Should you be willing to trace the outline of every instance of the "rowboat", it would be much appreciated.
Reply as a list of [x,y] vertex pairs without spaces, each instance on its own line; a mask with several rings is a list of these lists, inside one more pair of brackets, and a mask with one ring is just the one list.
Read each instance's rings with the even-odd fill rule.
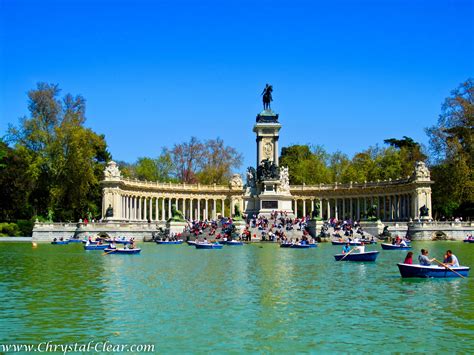
[[289,247],[292,248],[304,249],[311,248],[315,248],[317,245],[313,243],[311,244],[304,244],[296,243],[294,244],[293,244]]
[[364,244],[377,244],[377,242],[376,241],[358,241],[360,242],[353,241],[349,242],[339,241],[332,241],[332,245],[344,245],[348,244],[352,246],[358,246],[362,244],[362,242],[364,242]]
[[289,248],[294,244],[290,243],[283,243],[279,245],[281,246],[279,247],[284,248]]
[[411,248],[411,246],[407,245],[408,246],[396,245],[386,243],[382,243],[381,245],[383,250],[410,250]]
[[157,244],[169,245],[174,244],[182,244],[183,242],[183,240],[179,240],[175,241],[156,241]]
[[218,243],[196,243],[195,245],[196,249],[222,249],[223,247],[224,246]]
[[77,238],[72,238],[68,239],[69,243],[82,243],[82,240]]
[[449,268],[459,273],[458,274],[452,271],[445,267],[434,265],[427,266],[414,264],[409,264],[399,263],[397,264],[402,278],[408,278],[412,277],[421,278],[439,278],[456,277],[460,277],[459,274],[467,278],[469,271],[469,267],[462,266],[458,267],[453,267]]
[[225,245],[236,246],[241,246],[245,244],[241,241],[235,240],[229,240],[231,241],[226,241]]
[[100,244],[102,245],[95,244],[92,244],[88,245],[84,245],[84,250],[104,250],[110,246],[107,244]]
[[137,254],[141,252],[141,250],[140,248],[130,249],[115,249],[108,248],[104,249],[104,252],[108,254]]
[[58,245],[65,245],[69,244],[69,240],[65,240],[67,241],[52,241],[51,244]]
[[370,252],[358,253],[342,254],[338,254],[334,255],[336,261],[338,261],[342,259],[342,261],[349,261],[366,262],[364,261],[370,262],[375,261],[379,253],[379,251],[368,251]]
[[196,242],[197,241],[187,241],[186,243],[190,246],[195,246]]

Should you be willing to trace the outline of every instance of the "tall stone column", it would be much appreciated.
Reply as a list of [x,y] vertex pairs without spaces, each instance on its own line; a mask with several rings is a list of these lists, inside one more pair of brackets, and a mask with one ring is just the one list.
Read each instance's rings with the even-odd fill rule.
[[302,199],[302,200],[303,216],[301,217],[305,218],[306,216],[306,199]]
[[225,199],[222,199],[221,203],[222,201],[221,207],[222,213],[222,217],[226,216],[225,215]]
[[199,222],[201,219],[200,204],[200,198],[198,198],[197,201],[197,214],[196,218]]
[[172,199],[174,198],[170,197],[168,199],[168,217],[167,219],[171,218],[172,216],[171,208],[172,204]]
[[147,196],[143,197],[143,211],[142,218],[143,220],[147,220],[147,197],[145,197]]
[[336,220],[339,220],[338,207],[338,200],[339,199],[335,198],[335,216]]
[[207,220],[209,220],[208,215],[208,198],[206,198],[205,201],[205,214],[204,218]]
[[216,206],[217,200],[215,199],[213,199],[212,215],[212,219],[215,220],[216,220],[216,216],[217,204]]
[[331,209],[330,204],[330,200],[328,197],[327,202],[327,219],[329,220],[331,217]]
[[164,195],[161,199],[161,220],[163,221],[167,220],[165,218],[165,198]]

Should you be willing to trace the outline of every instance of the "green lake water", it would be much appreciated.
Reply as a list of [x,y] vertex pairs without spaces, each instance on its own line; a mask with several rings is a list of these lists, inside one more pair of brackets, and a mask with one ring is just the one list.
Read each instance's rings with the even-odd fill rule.
[[[335,262],[333,256],[342,248],[325,243],[311,250],[283,249],[271,244],[254,244],[241,247],[225,247],[221,250],[197,250],[186,245],[157,245],[144,242],[141,255],[103,255],[98,251],[84,251],[81,244],[59,245],[41,244],[35,249],[28,243],[0,243],[0,343],[37,343],[47,341],[58,343],[83,343],[107,340],[114,344],[153,343],[157,352],[377,352],[383,351],[412,352],[456,352],[472,353],[474,349],[474,270],[467,279],[401,279],[396,264],[404,259],[407,251],[382,251],[375,263]],[[474,244],[458,242],[413,242],[415,257],[421,248],[429,248],[430,256],[441,259],[446,249],[452,249],[462,264],[474,268]],[[380,246],[368,246],[367,250],[380,250]]]

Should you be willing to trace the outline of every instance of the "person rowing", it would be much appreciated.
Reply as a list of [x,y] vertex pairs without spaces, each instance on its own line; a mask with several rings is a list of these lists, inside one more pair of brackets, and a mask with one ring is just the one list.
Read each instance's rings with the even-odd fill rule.
[[346,243],[342,250],[342,253],[345,254],[349,252],[350,252],[351,248],[349,243]]
[[447,250],[446,255],[443,261],[444,264],[451,267],[460,267],[459,262],[457,258],[452,252],[451,250]]
[[360,253],[365,253],[365,247],[364,242],[360,242],[362,243],[360,245],[355,247],[354,249],[358,251]]
[[422,249],[421,250],[421,254],[418,258],[420,265],[426,266],[430,266],[433,261],[435,261],[435,258],[430,259],[428,256],[428,250]]

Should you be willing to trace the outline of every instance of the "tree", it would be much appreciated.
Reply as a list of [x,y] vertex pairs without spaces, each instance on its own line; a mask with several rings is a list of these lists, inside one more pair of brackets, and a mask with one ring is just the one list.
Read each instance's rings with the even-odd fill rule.
[[91,130],[84,127],[86,106],[84,97],[67,94],[62,100],[58,97],[60,92],[58,85],[53,84],[39,83],[36,90],[31,90],[28,94],[30,116],[22,118],[18,127],[9,126],[9,141],[15,145],[14,149],[29,158],[25,173],[32,179],[31,189],[27,195],[34,214],[46,216],[49,210],[53,210],[56,218],[62,220],[77,219],[85,216],[88,211],[96,215],[100,212],[101,200],[101,191],[99,183],[102,178],[103,169],[106,161],[110,159],[110,155],[107,150],[104,136],[98,135]]
[[432,177],[435,182],[433,186],[433,208],[440,215],[448,217],[455,215],[473,218],[474,214],[474,93],[474,83],[473,79],[469,79],[451,92],[451,96],[447,98],[442,106],[441,114],[438,119],[437,125],[427,128],[426,132],[430,139],[430,147],[433,155],[432,164]]
[[289,169],[290,184],[314,184],[330,182],[330,173],[327,167],[326,162],[328,155],[322,147],[318,146],[312,147],[308,145],[295,145],[287,147],[283,147],[281,156],[279,162],[279,166],[287,166]]
[[401,161],[401,173],[403,177],[410,176],[417,161],[425,161],[428,157],[422,152],[422,148],[420,144],[416,142],[411,138],[404,135],[401,140],[393,138],[384,140],[384,143],[388,144],[392,147],[396,148],[400,151]]

